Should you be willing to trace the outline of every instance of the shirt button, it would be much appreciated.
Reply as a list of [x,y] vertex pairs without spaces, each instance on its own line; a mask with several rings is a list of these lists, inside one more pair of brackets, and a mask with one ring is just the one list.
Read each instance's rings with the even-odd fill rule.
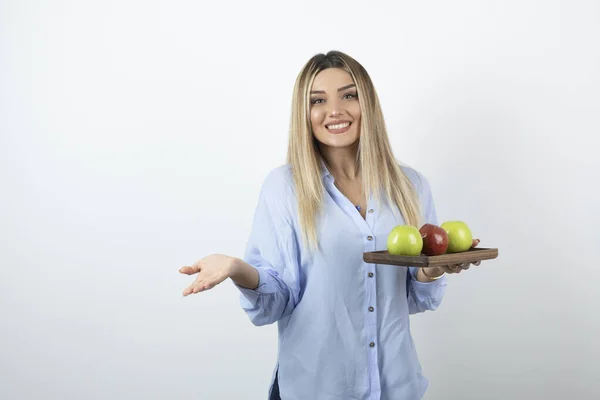
[[373,277],[375,275],[371,272],[369,272],[368,275],[369,277]]
[[369,209],[368,211],[369,213],[373,213],[374,211],[374,209]]
[[373,239],[373,236],[369,236],[366,238],[370,241],[374,240]]
[[369,307],[368,311],[369,310],[371,312],[375,311],[374,310],[374,307]]
[[375,346],[374,342],[372,342],[368,345],[371,347],[374,347]]

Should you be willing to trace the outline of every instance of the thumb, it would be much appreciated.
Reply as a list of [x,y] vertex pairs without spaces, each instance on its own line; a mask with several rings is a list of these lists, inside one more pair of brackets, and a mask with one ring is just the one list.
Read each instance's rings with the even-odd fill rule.
[[477,246],[480,242],[480,240],[478,239],[473,239],[472,241],[472,245],[471,247],[473,248]]
[[191,266],[185,266],[179,269],[179,272],[183,274],[190,275],[197,273],[201,271],[201,269],[199,265],[195,265]]

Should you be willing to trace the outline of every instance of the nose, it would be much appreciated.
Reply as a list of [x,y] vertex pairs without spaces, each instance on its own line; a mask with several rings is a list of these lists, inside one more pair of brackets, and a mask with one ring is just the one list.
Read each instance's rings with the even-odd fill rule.
[[341,104],[338,100],[333,100],[329,102],[330,108],[329,113],[331,117],[340,116],[343,112],[343,110]]

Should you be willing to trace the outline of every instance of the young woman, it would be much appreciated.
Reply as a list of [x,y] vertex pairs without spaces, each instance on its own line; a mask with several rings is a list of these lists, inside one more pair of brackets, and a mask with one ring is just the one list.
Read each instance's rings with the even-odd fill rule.
[[430,186],[422,174],[397,162],[391,150],[377,94],[368,73],[356,60],[340,52],[333,51],[312,57],[299,74],[294,89],[287,164],[273,169],[264,181],[244,259],[220,255],[211,255],[179,271],[185,275],[197,274],[195,281],[182,293],[186,296],[208,290],[230,277],[240,291],[242,307],[255,325],[278,323],[279,349],[268,398],[286,400],[421,399],[427,387],[410,332],[409,315],[436,309],[442,300],[446,284],[446,273],[458,273],[470,265],[454,265],[426,269],[367,264],[363,260],[363,252],[385,250],[388,233],[398,224],[409,224],[418,228],[425,223],[438,224]]

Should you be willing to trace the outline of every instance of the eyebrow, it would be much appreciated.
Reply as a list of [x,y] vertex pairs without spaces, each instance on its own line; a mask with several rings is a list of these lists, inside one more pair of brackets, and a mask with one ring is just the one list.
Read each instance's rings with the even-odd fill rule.
[[[339,92],[350,88],[355,87],[355,84],[353,83],[342,87],[337,90]],[[317,91],[311,91],[311,94],[325,94],[325,91],[319,90],[315,90]]]

